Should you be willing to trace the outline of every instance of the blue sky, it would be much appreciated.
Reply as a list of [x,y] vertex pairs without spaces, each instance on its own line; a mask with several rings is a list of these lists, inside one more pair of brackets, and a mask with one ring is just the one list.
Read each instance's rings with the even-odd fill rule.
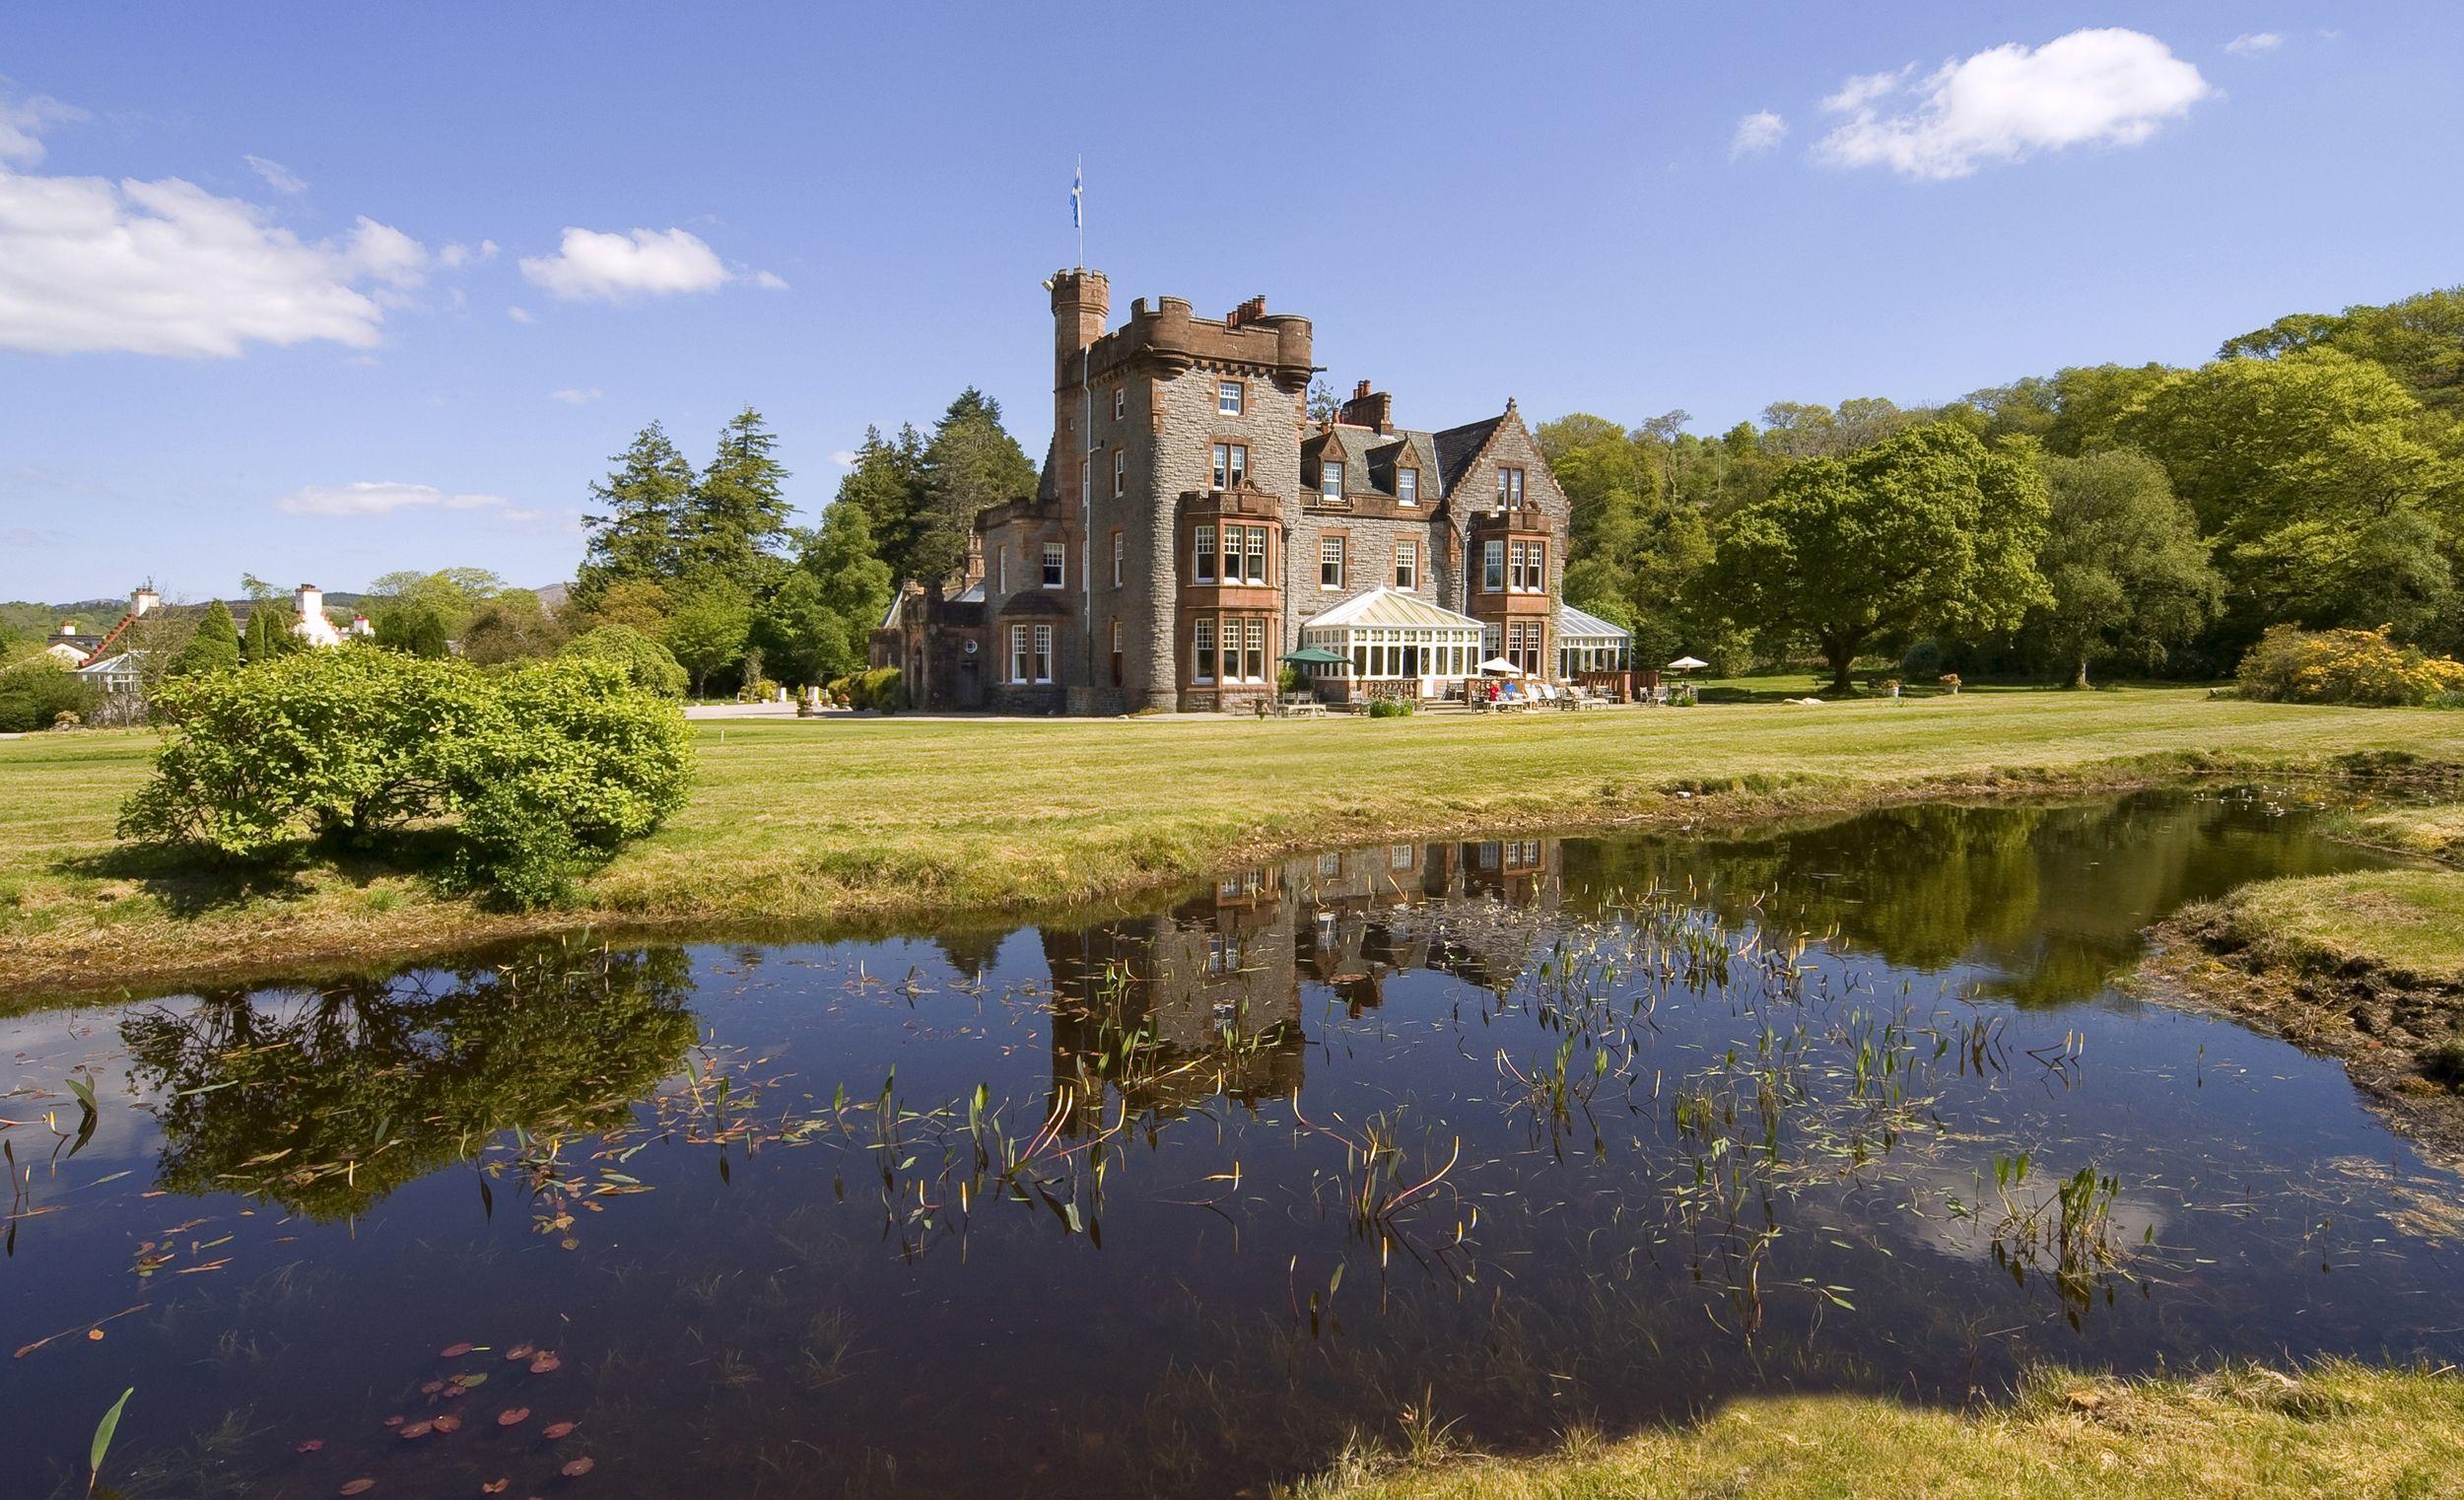
[[2379,301],[2463,279],[2464,29],[2451,6],[1845,4],[1582,7],[1061,6],[25,4],[0,40],[0,598],[111,596],[151,575],[172,598],[234,593],[241,573],[347,589],[390,569],[480,565],[531,585],[570,576],[587,485],[641,423],[659,418],[697,459],[742,402],[770,415],[806,514],[827,501],[866,423],[927,422],[967,383],[992,391],[1034,455],[1049,434],[1049,319],[1039,280],[1076,257],[1066,202],[1072,158],[1085,157],[1089,257],[1128,299],[1171,291],[1215,313],[1252,294],[1313,317],[1331,380],[1377,379],[1414,427],[1473,420],[1515,397],[1536,418],[1586,409],[1633,422],[1680,406],[1713,432],[1779,400],[1931,399],[2077,362],[2192,361],[2278,313]]

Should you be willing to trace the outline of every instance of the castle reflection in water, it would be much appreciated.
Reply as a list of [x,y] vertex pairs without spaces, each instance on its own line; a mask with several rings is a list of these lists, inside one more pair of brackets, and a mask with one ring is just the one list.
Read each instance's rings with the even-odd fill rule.
[[1042,936],[1053,980],[1055,1093],[1079,1129],[1097,1125],[1109,1085],[1133,1115],[1171,1116],[1222,1094],[1246,1104],[1293,1094],[1304,1080],[1304,989],[1315,984],[1355,1017],[1384,1003],[1386,981],[1401,970],[1434,970],[1501,994],[1525,971],[1562,898],[1562,851],[1554,838],[1472,843],[1403,844],[1323,853],[1225,875],[1203,891],[1159,914],[1075,927],[1047,925]]

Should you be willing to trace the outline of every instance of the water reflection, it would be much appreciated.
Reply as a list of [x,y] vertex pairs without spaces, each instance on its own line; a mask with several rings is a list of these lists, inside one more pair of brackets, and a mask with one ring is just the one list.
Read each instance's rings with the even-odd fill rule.
[[119,1025],[135,1082],[152,1099],[163,1137],[156,1187],[182,1193],[233,1193],[319,1220],[357,1215],[402,1185],[476,1154],[501,1130],[576,1134],[630,1123],[635,1107],[676,1068],[696,1037],[690,962],[679,949],[622,953],[550,945],[487,970],[424,970],[404,978],[350,982],[296,994],[204,990],[191,1007],[142,1009]]
[[[85,1150],[23,1179],[11,1327],[46,1378],[29,1419],[67,1433],[135,1382],[154,1426],[121,1439],[168,1478],[211,1470],[264,1495],[323,1495],[364,1474],[404,1493],[541,1492],[585,1455],[614,1493],[1234,1493],[1320,1464],[1355,1430],[1390,1433],[1405,1408],[1485,1444],[1538,1442],[1576,1418],[1619,1427],[1752,1390],[1841,1388],[1954,1400],[2045,1358],[2135,1368],[2236,1352],[2464,1353],[2464,1251],[2423,1203],[2454,1194],[2359,1109],[2338,1071],[2221,1022],[2119,1003],[2103,986],[2151,920],[2238,879],[2362,862],[2267,798],[2160,795],[2075,806],[1930,808],[1712,838],[1418,843],[1329,852],[1236,872],[1134,915],[908,942],[611,951],[556,946],[376,982],[116,1007],[17,1031],[19,1118],[74,1108],[58,1079],[90,1078],[110,1118]],[[395,1435],[438,1414],[471,1417],[468,1431]],[[211,1463],[179,1444],[237,1433]]]

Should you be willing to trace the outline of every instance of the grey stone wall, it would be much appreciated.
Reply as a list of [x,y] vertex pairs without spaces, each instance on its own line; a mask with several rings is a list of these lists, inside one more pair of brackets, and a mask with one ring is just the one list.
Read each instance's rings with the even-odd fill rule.
[[[1394,586],[1395,543],[1403,538],[1417,541],[1421,555],[1413,594],[1450,608],[1461,608],[1440,598],[1431,565],[1438,546],[1438,530],[1428,517],[1393,518],[1321,511],[1299,515],[1295,544],[1289,548],[1293,565],[1286,584],[1285,650],[1296,648],[1307,621],[1348,599],[1382,586]],[[1322,539],[1330,533],[1347,533],[1345,583],[1340,590],[1323,589],[1320,580],[1320,552]]]
[[[1569,503],[1517,412],[1509,412],[1484,450],[1462,477],[1448,475],[1453,511],[1459,526],[1467,525],[1471,513],[1494,510],[1497,505],[1496,473],[1499,467],[1520,466],[1526,471],[1525,507],[1538,507],[1549,517],[1548,597],[1553,601],[1561,598],[1561,582],[1569,537]],[[1469,597],[1478,579],[1479,561],[1466,538],[1462,577],[1446,580],[1451,595],[1439,600],[1449,608],[1469,613]]]

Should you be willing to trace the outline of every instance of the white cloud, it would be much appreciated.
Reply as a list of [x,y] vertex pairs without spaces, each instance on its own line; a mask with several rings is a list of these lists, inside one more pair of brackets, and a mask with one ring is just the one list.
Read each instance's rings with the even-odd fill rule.
[[1940,180],[1967,175],[1986,164],[2019,162],[2038,152],[2090,144],[2136,146],[2215,92],[2198,70],[2152,35],[2121,29],[2080,30],[2034,48],[2013,43],[1991,48],[1913,80],[1910,71],[1854,77],[1822,103],[1825,111],[1848,116],[1815,147],[1816,158],[1846,168],[1881,166],[1912,177]]
[[789,291],[789,284],[783,278],[766,269],[755,274],[753,279],[756,285],[764,290],[777,291]]
[[1731,142],[1729,157],[1732,162],[1750,156],[1764,153],[1776,147],[1788,133],[1787,123],[1781,115],[1768,110],[1761,110],[1743,116],[1737,126]]
[[455,243],[448,243],[438,252],[438,263],[448,269],[460,269],[468,265],[485,263],[494,259],[500,251],[500,246],[493,239],[483,239],[476,247]]
[[571,405],[581,406],[602,398],[603,390],[597,387],[584,388],[560,388],[549,393],[551,399]]
[[276,191],[288,195],[304,192],[308,184],[289,168],[277,162],[253,155],[244,155],[243,162]]
[[299,516],[356,517],[382,516],[406,511],[434,509],[464,511],[486,511],[508,520],[536,520],[540,512],[522,510],[504,497],[485,494],[449,493],[431,485],[366,481],[341,484],[308,485],[276,499],[273,508],[281,513]]
[[[243,199],[219,196],[177,177],[151,181],[25,174],[0,162],[0,348],[50,354],[107,351],[193,357],[236,357],[251,342],[287,345],[324,339],[363,349],[378,342],[385,304],[424,281],[431,257],[410,236],[363,216],[340,238],[307,241]],[[52,101],[0,102],[0,157],[31,162],[41,150],[32,132],[75,114]]]
[[40,161],[45,151],[39,136],[52,125],[85,118],[85,111],[40,95],[13,101],[0,93],[0,166],[13,162],[30,165]]
[[852,468],[856,462],[859,455],[856,450],[850,449],[835,450],[828,455],[829,462],[837,467]]
[[523,277],[562,300],[625,303],[640,297],[709,292],[730,281],[731,274],[708,244],[688,231],[635,229],[629,235],[565,228],[558,254],[524,258],[519,262]]
[[525,308],[516,305],[508,307],[507,311],[508,316],[516,323],[526,325],[535,322],[535,316]]
[[2262,32],[2239,34],[2225,44],[2225,51],[2238,56],[2252,56],[2274,51],[2282,46],[2285,38],[2279,34]]

